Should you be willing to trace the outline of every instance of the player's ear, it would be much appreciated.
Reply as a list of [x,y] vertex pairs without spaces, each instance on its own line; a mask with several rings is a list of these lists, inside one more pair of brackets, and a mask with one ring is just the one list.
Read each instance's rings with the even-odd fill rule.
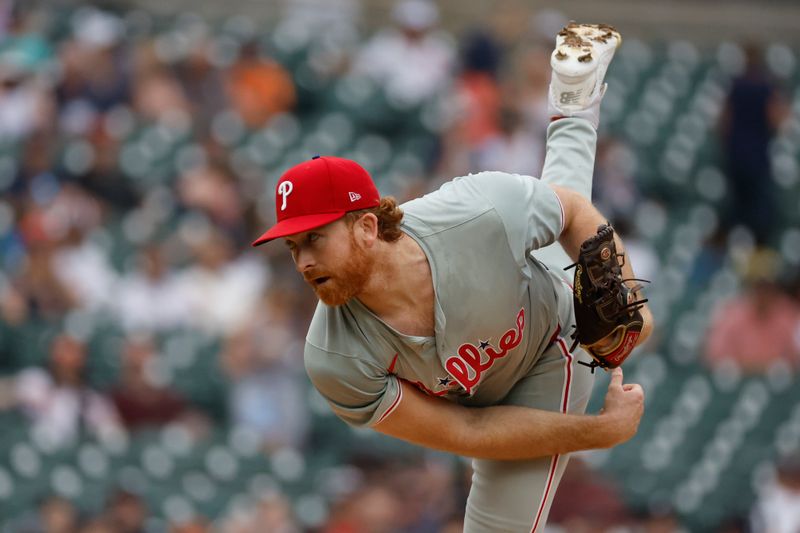
[[372,213],[365,213],[355,222],[354,229],[358,236],[364,239],[365,244],[371,245],[378,237],[378,220],[376,215]]

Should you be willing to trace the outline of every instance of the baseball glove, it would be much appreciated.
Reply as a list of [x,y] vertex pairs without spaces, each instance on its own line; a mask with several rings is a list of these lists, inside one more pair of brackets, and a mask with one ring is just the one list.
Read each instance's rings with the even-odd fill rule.
[[575,267],[573,291],[573,299],[576,322],[573,347],[579,343],[593,358],[592,364],[587,364],[593,372],[596,367],[611,369],[620,366],[635,347],[643,326],[643,319],[640,310],[647,299],[636,300],[636,295],[641,288],[639,284],[629,288],[625,281],[646,281],[622,279],[622,267],[625,255],[617,253],[613,228],[607,224],[599,226],[597,233],[582,243],[577,262],[568,268]]

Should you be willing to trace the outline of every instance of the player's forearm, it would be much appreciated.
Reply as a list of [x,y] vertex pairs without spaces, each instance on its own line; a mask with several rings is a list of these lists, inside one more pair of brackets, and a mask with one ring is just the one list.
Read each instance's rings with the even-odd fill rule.
[[372,428],[377,431],[425,447],[471,457],[509,460],[533,458],[588,449],[607,448],[629,439],[635,432],[630,413],[616,409],[605,409],[600,415],[570,415],[524,407],[511,406],[467,407],[443,399],[427,396],[408,383],[402,382],[402,400],[396,409]]
[[[587,239],[595,235],[599,226],[607,223],[606,218],[587,200],[573,192],[568,192],[568,199],[566,203],[570,205],[565,207],[565,222],[564,229],[559,239],[560,243],[572,260],[577,260],[581,244]],[[623,255],[622,268],[622,274],[625,279],[630,279],[635,277],[631,263],[625,251],[624,243],[616,232],[614,236],[617,252]],[[564,197],[560,192],[559,196],[564,201]]]
[[619,442],[612,421],[600,415],[573,415],[514,406],[493,406],[495,407],[469,409],[470,430],[461,447],[456,453],[472,457],[505,460],[521,460],[591,449],[611,447]]
[[[588,238],[594,235],[597,231],[598,226],[606,223],[605,217],[595,208],[591,202],[573,191],[562,187],[553,186],[563,206],[564,216],[564,227],[558,241],[573,261],[577,260],[581,244]],[[621,243],[617,240],[618,250]]]
[[[559,239],[560,243],[572,260],[577,260],[581,244],[588,238],[596,234],[598,226],[607,223],[605,218],[589,201],[570,190],[554,187],[564,207],[565,218],[564,229]],[[614,236],[617,252],[622,254],[622,273],[624,279],[632,279],[636,277],[630,260],[620,236],[615,232]],[[653,324],[653,318],[649,307],[645,305],[641,310],[643,318],[643,327],[637,343],[641,344],[651,335]],[[640,291],[635,294],[637,299],[644,298]],[[627,284],[632,287],[638,283],[632,281]]]

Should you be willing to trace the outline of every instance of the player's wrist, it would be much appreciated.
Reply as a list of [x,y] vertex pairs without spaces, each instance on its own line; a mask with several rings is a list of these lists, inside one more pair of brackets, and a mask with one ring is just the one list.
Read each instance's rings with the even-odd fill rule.
[[631,438],[635,433],[635,429],[632,430],[631,417],[630,413],[621,410],[607,411],[597,415],[602,428],[598,431],[598,448],[609,449],[625,442]]
[[606,449],[611,448],[620,442],[618,432],[614,429],[619,426],[619,418],[616,413],[605,411],[595,415],[587,415],[591,425],[591,435],[592,441],[590,444],[590,449]]

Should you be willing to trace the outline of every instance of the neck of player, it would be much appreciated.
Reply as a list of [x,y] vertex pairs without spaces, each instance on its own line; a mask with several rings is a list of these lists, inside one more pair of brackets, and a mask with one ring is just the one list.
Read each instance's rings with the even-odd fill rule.
[[375,269],[364,290],[357,295],[358,300],[395,330],[406,335],[430,337],[434,336],[434,291],[430,266],[426,255],[417,242],[405,233],[395,244],[378,241],[375,248],[376,258]]

